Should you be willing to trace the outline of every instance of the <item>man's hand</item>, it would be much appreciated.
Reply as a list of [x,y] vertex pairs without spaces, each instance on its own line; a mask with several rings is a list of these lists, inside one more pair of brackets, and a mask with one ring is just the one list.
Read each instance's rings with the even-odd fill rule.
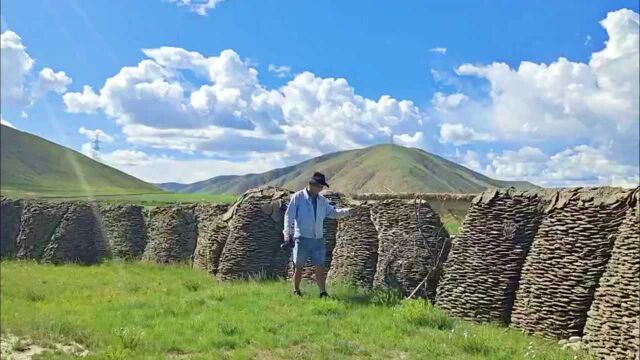
[[281,248],[286,250],[291,249],[293,249],[294,245],[294,238],[292,234],[286,234],[288,235],[284,235],[284,241],[281,245]]

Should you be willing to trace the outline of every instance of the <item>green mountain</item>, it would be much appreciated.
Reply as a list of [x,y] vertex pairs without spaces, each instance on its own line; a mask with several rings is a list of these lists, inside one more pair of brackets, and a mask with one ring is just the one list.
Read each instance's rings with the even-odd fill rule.
[[293,166],[272,170],[264,173],[239,176],[220,176],[191,184],[180,185],[175,183],[165,184],[157,184],[162,188],[173,191],[189,193],[196,192],[240,194],[250,188],[262,185],[274,185],[296,190],[305,186],[311,174],[315,171],[324,172],[332,189],[348,193],[383,192],[427,192],[478,193],[488,188],[503,187],[514,187],[522,189],[535,188],[533,184],[522,181],[504,181],[492,179],[441,157],[416,148],[408,148],[396,145],[377,145],[368,148],[331,153],[305,161]]
[[145,182],[118,170],[103,164],[72,150],[31,134],[27,133],[2,125],[0,133],[1,175],[0,182],[3,193],[61,195],[155,193],[163,191],[154,185]]

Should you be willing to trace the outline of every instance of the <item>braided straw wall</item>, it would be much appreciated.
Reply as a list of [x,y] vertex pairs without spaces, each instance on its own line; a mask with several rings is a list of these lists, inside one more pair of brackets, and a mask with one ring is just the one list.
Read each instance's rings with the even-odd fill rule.
[[229,220],[229,235],[221,255],[217,274],[220,279],[227,280],[256,276],[277,277],[285,277],[287,272],[288,253],[281,249],[284,212],[288,203],[291,192],[287,190],[271,187],[248,190],[241,197],[229,210],[224,216],[224,220]]
[[371,288],[376,270],[376,266],[378,259],[378,235],[375,227],[371,219],[370,205],[365,202],[359,205],[353,206],[350,216],[342,219],[338,222],[336,241],[336,245],[334,249],[331,267],[328,274],[329,281],[346,281],[363,288]]
[[372,205],[371,210],[371,218],[377,231],[379,240],[377,265],[373,283],[374,287],[385,287],[398,289],[406,297],[428,277],[426,282],[416,293],[420,297],[434,298],[441,267],[448,253],[449,237],[437,213],[424,201],[411,201],[399,199],[384,200]]
[[601,358],[622,359],[637,359],[640,353],[639,339],[640,339],[640,243],[639,227],[640,207],[639,201],[640,190],[636,189],[630,208],[626,213],[621,227],[617,235],[611,257],[597,289],[586,323],[584,340],[591,351]]
[[492,321],[508,323],[520,277],[521,268],[541,220],[541,198],[538,194],[517,192],[506,190],[489,190],[476,197],[464,221],[461,233],[455,237],[438,291],[436,303],[453,315],[469,320]]
[[0,231],[0,258],[12,258],[16,256],[17,250],[17,238],[20,228],[20,219],[22,212],[22,201],[9,199],[3,197],[0,201],[1,205],[0,210],[0,222],[1,226]]
[[188,206],[156,207],[150,211],[147,227],[148,229],[148,242],[143,255],[143,260],[159,263],[166,263],[190,261],[192,258],[196,244],[196,224],[194,214],[194,206]]
[[41,261],[45,262],[58,264],[68,262],[86,264],[95,264],[106,256],[106,245],[100,229],[100,221],[97,210],[94,204],[90,203],[73,202],[68,204],[67,210],[61,219],[43,250]]
[[609,259],[615,235],[627,209],[627,200],[631,191],[612,188],[578,188],[548,192],[546,199],[545,216],[535,236],[533,245],[523,267],[520,284],[511,318],[512,325],[528,332],[540,334],[548,337],[565,338],[582,335],[588,311],[592,301],[596,287]]
[[139,259],[142,255],[146,245],[146,236],[145,221],[142,206],[125,204],[115,204],[111,205],[101,205],[99,208],[102,233],[107,243],[109,257],[130,260]]
[[198,204],[195,209],[195,213],[197,224],[197,243],[194,254],[194,260],[193,267],[199,269],[204,270],[214,276],[217,272],[220,258],[229,233],[229,228],[227,223],[222,219],[222,215],[228,211],[229,204]]

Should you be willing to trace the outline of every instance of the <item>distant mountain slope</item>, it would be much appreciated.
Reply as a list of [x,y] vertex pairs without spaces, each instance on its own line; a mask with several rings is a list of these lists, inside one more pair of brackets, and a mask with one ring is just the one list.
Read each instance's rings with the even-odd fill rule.
[[34,135],[2,125],[0,133],[1,173],[0,183],[3,191],[12,191],[31,192],[47,194],[83,194],[87,193],[106,194],[141,193],[162,192],[159,188],[113,168],[96,161],[77,152]]
[[159,186],[168,190],[182,192],[198,192],[240,194],[250,188],[262,185],[276,185],[294,190],[304,187],[313,171],[325,172],[332,189],[348,193],[381,192],[431,192],[476,193],[488,188],[513,186],[522,189],[537,187],[530,183],[522,181],[515,182],[495,180],[438,156],[416,148],[408,148],[396,145],[377,145],[368,148],[332,153],[308,160],[293,166],[272,170],[264,173],[239,176],[220,176],[180,187],[173,183],[171,185],[159,184]]

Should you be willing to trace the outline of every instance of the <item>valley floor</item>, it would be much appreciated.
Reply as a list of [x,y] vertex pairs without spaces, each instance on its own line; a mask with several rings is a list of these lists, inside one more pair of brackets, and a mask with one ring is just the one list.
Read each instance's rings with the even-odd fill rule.
[[317,289],[305,283],[305,298],[290,296],[289,284],[281,281],[246,281],[220,284],[207,275],[185,266],[163,266],[140,263],[108,263],[91,267],[72,265],[55,266],[5,260],[1,264],[1,327],[4,337],[29,339],[30,345],[13,346],[16,355],[24,348],[40,347],[58,349],[39,355],[53,359],[72,358],[73,354],[60,350],[62,344],[73,344],[87,350],[91,359],[448,359],[582,359],[583,355],[564,351],[553,341],[525,335],[515,330],[492,325],[481,325],[452,319],[422,300],[403,301],[389,292],[365,292],[339,285],[329,288],[335,299],[317,299]]

